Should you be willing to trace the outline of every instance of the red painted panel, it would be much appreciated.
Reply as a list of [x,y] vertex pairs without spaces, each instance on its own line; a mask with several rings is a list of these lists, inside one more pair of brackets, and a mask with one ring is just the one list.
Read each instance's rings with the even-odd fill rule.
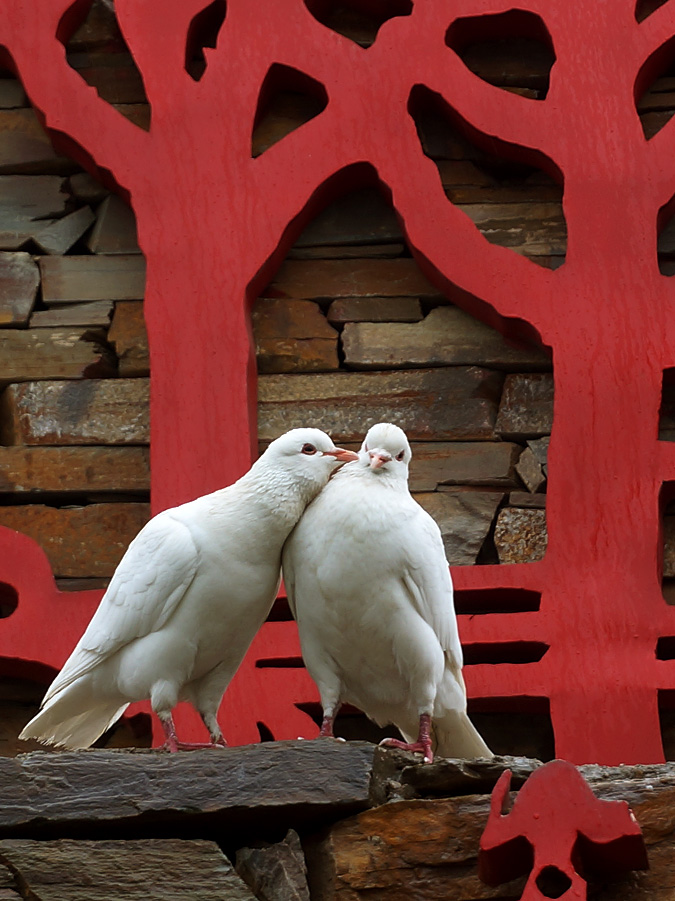
[[[521,7],[540,16],[556,54],[546,100],[538,102],[494,88],[472,74],[444,40],[455,17],[488,16],[509,8],[496,0],[416,0],[411,14],[384,22],[372,47],[364,49],[317,23],[301,0],[271,0],[263,5],[230,0],[216,50],[206,49],[207,70],[197,83],[183,69],[190,20],[206,5],[204,0],[116,1],[124,36],[143,76],[153,115],[149,133],[138,129],[98,97],[66,63],[61,42],[87,5],[69,0],[3,0],[1,41],[51,133],[88,167],[114,181],[131,198],[148,267],[146,314],[151,351],[152,493],[155,512],[231,482],[248,467],[255,448],[255,369],[248,312],[257,291],[270,277],[300,229],[334,193],[357,186],[367,164],[390,194],[420,267],[460,305],[511,334],[527,322],[553,350],[556,381],[554,424],[549,453],[548,550],[541,564],[455,570],[458,588],[527,588],[542,593],[538,612],[460,618],[466,643],[533,638],[550,646],[539,663],[468,667],[467,680],[472,697],[548,696],[559,756],[578,762],[657,762],[663,760],[656,691],[675,688],[674,662],[655,660],[656,640],[675,633],[675,612],[661,597],[659,499],[662,482],[675,479],[675,447],[656,440],[662,370],[675,365],[674,283],[659,274],[656,257],[657,213],[675,194],[672,122],[647,142],[634,107],[635,81],[646,82],[662,47],[675,34],[675,8],[669,3],[638,24],[632,0],[580,4],[562,0],[527,0]],[[408,103],[414,85],[424,85],[441,96],[479,143],[495,141],[523,159],[537,158],[563,177],[569,252],[562,268],[550,272],[484,239],[465,214],[446,200],[435,164],[423,155]],[[0,654],[59,664],[65,652],[51,650],[55,620],[61,621],[59,643],[73,645],[93,604],[93,594],[59,596],[44,565],[33,567],[34,549],[2,531],[0,577],[20,589],[19,610],[0,625]],[[268,715],[278,737],[297,736],[299,725],[293,705],[312,690],[295,670],[271,678],[254,667],[254,648],[223,705],[224,734],[234,743],[255,737],[251,723]],[[273,64],[296,69],[325,87],[329,103],[322,113],[253,160],[250,148],[259,92]],[[293,625],[266,626],[259,640],[279,641],[277,657],[295,645]],[[25,617],[33,632],[30,647],[12,631],[14,617]]]

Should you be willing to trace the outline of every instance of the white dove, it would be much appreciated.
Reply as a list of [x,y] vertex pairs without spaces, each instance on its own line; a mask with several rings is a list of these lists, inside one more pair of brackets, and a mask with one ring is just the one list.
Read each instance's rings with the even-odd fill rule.
[[319,690],[323,709],[322,736],[333,736],[333,722],[342,701],[357,706],[380,725],[395,723],[407,740],[384,739],[384,744],[423,753],[426,762],[433,761],[432,722],[437,754],[447,757],[493,756],[466,714],[466,694],[462,673],[462,655],[453,603],[453,589],[440,531],[433,519],[410,495],[407,482],[411,451],[405,433],[395,425],[380,422],[368,431],[356,461],[341,468],[309,506],[289,538],[283,552],[283,574],[289,602],[297,622],[304,661]]
[[279,584],[281,551],[284,541],[307,505],[320,491],[339,462],[357,459],[356,453],[335,447],[329,436],[316,428],[293,429],[275,440],[242,478],[232,485],[156,515],[131,542],[82,638],[46,693],[39,712],[18,736],[70,748],[87,748],[120,717],[130,702],[149,698],[161,722],[169,751],[191,746],[177,740],[171,712],[179,700],[189,700],[202,717],[214,745],[225,745],[216,715],[223,694],[274,601]]

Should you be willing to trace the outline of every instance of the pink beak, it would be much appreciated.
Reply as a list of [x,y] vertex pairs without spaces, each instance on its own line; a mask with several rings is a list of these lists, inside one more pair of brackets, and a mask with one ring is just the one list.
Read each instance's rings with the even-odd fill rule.
[[322,452],[324,456],[333,456],[340,462],[351,462],[358,459],[358,454],[349,450],[341,448],[337,448],[333,451]]
[[376,470],[380,468],[392,459],[391,455],[389,453],[382,451],[375,450],[369,452],[370,460],[370,469]]

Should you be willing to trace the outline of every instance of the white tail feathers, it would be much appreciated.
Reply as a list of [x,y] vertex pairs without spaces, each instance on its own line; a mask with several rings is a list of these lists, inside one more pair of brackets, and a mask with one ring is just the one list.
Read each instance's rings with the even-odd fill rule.
[[432,730],[434,738],[434,753],[441,757],[464,758],[470,758],[479,757],[490,758],[494,756],[470,720],[465,711],[447,710],[443,715],[433,720]]
[[19,735],[20,739],[34,739],[43,743],[71,749],[84,749],[89,747],[118,720],[129,704],[119,706],[119,702],[104,703],[78,714],[70,715],[64,709],[66,699],[58,695],[43,708],[26,726]]

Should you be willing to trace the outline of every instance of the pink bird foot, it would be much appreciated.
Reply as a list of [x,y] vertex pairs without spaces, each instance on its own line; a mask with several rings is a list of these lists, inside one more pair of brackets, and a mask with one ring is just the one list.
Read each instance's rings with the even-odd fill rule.
[[380,742],[380,746],[395,748],[415,753],[420,753],[424,755],[424,763],[432,763],[434,758],[431,742],[430,730],[431,728],[431,716],[423,713],[420,717],[418,740],[413,743],[406,742],[393,738],[385,738]]
[[176,732],[172,717],[170,715],[168,718],[160,720],[165,736],[165,741],[159,750],[164,750],[170,753],[174,753],[180,750],[191,750],[222,747],[226,748],[227,744],[223,737],[208,742],[198,743],[191,743],[179,741]]

